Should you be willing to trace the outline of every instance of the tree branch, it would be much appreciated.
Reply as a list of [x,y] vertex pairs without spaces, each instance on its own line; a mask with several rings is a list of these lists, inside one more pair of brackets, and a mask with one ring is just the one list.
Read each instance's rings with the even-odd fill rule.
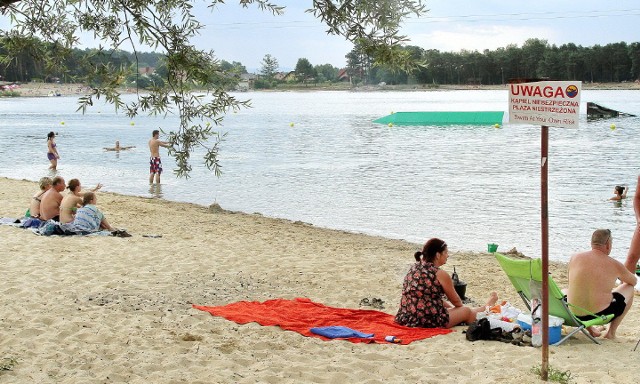
[[0,9],[5,8],[11,5],[12,4],[19,2],[21,0],[0,0]]

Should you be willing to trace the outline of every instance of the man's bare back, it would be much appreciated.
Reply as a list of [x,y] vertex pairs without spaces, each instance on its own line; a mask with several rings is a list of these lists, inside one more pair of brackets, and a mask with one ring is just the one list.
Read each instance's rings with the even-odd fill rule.
[[[608,331],[605,337],[611,339],[615,339],[617,329],[631,306],[634,298],[634,286],[637,282],[636,275],[628,271],[625,265],[609,256],[612,249],[612,236],[610,230],[599,229],[593,232],[591,243],[592,250],[574,255],[569,262],[569,285],[567,298],[572,307],[572,312],[578,316],[598,314],[612,314],[616,317],[610,322]],[[589,327],[589,332],[596,337],[600,335],[599,331]],[[616,285],[617,279],[621,281],[620,285]]]
[[62,201],[63,197],[60,192],[65,189],[65,183],[63,179],[59,179],[62,181],[57,181],[58,178],[54,178],[54,183],[51,188],[44,193],[41,198],[40,209],[40,218],[43,220],[48,220],[59,216],[60,210],[60,205]]
[[[616,285],[616,280],[624,266],[619,262],[611,258],[605,253],[599,250],[593,250],[577,254],[572,257],[569,264],[569,281],[568,300],[571,304],[588,310],[594,313],[596,313],[608,307],[612,298],[611,291]],[[587,314],[575,308],[574,313],[577,315],[585,315]]]

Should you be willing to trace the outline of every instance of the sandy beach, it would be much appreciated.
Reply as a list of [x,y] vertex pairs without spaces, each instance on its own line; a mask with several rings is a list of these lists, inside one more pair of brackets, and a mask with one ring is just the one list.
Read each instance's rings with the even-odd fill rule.
[[[538,383],[530,368],[541,363],[541,350],[493,341],[467,342],[460,326],[450,333],[405,345],[383,344],[356,344],[345,341],[326,341],[254,323],[240,325],[192,308],[192,304],[222,305],[242,300],[263,301],[268,299],[306,297],[331,307],[358,308],[362,298],[382,298],[385,313],[396,314],[403,279],[418,244],[314,227],[305,223],[265,217],[261,215],[217,211],[204,206],[98,192],[98,204],[114,227],[126,228],[133,237],[46,237],[6,225],[0,225],[1,290],[0,325],[0,363],[9,370],[0,370],[1,383],[257,383]],[[640,350],[633,351],[640,336],[640,312],[636,302],[618,331],[619,339],[596,345],[581,334],[558,347],[550,347],[550,367],[571,373],[573,383],[635,383],[640,362]],[[467,296],[481,303],[493,290],[520,309],[525,307],[490,253],[461,251],[450,243],[451,256],[444,270],[457,272],[468,285]],[[33,182],[0,178],[0,217],[21,217],[38,185]],[[553,263],[550,268],[559,285],[566,286],[566,265]]]
[[[337,83],[335,86],[321,86],[300,88],[296,88],[295,91],[338,90],[363,92],[370,91],[440,91],[455,90],[496,90],[507,89],[505,85],[460,85],[450,84],[440,85],[434,88],[414,85],[387,85],[383,87],[367,85],[351,89]],[[29,82],[21,84],[15,89],[22,97],[37,97],[52,96],[58,94],[62,96],[81,96],[90,93],[90,88],[82,84],[62,84]],[[586,90],[640,90],[640,82],[613,83],[583,83],[582,88]],[[121,93],[130,93],[135,92],[135,89],[122,89]],[[277,91],[278,89],[265,91],[270,92]],[[282,90],[288,90],[285,86]]]

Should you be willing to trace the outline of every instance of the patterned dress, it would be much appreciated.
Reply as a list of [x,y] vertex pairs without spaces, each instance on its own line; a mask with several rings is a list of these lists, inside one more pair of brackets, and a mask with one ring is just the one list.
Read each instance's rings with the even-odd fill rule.
[[449,320],[449,314],[447,310],[444,306],[443,299],[444,291],[440,283],[436,278],[436,274],[439,269],[434,264],[420,261],[414,264],[409,271],[404,280],[400,308],[394,320],[399,324],[410,327],[437,328],[446,326]]

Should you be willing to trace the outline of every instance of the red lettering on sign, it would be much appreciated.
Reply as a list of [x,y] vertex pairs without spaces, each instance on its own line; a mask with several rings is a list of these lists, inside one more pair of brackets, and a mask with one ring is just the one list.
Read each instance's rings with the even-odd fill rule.
[[511,84],[511,94],[515,96],[516,95],[529,96],[529,97],[534,96],[550,98],[565,98],[566,96],[563,88],[561,87],[554,88],[550,86],[545,86],[543,89],[539,86],[535,86],[519,84]]

